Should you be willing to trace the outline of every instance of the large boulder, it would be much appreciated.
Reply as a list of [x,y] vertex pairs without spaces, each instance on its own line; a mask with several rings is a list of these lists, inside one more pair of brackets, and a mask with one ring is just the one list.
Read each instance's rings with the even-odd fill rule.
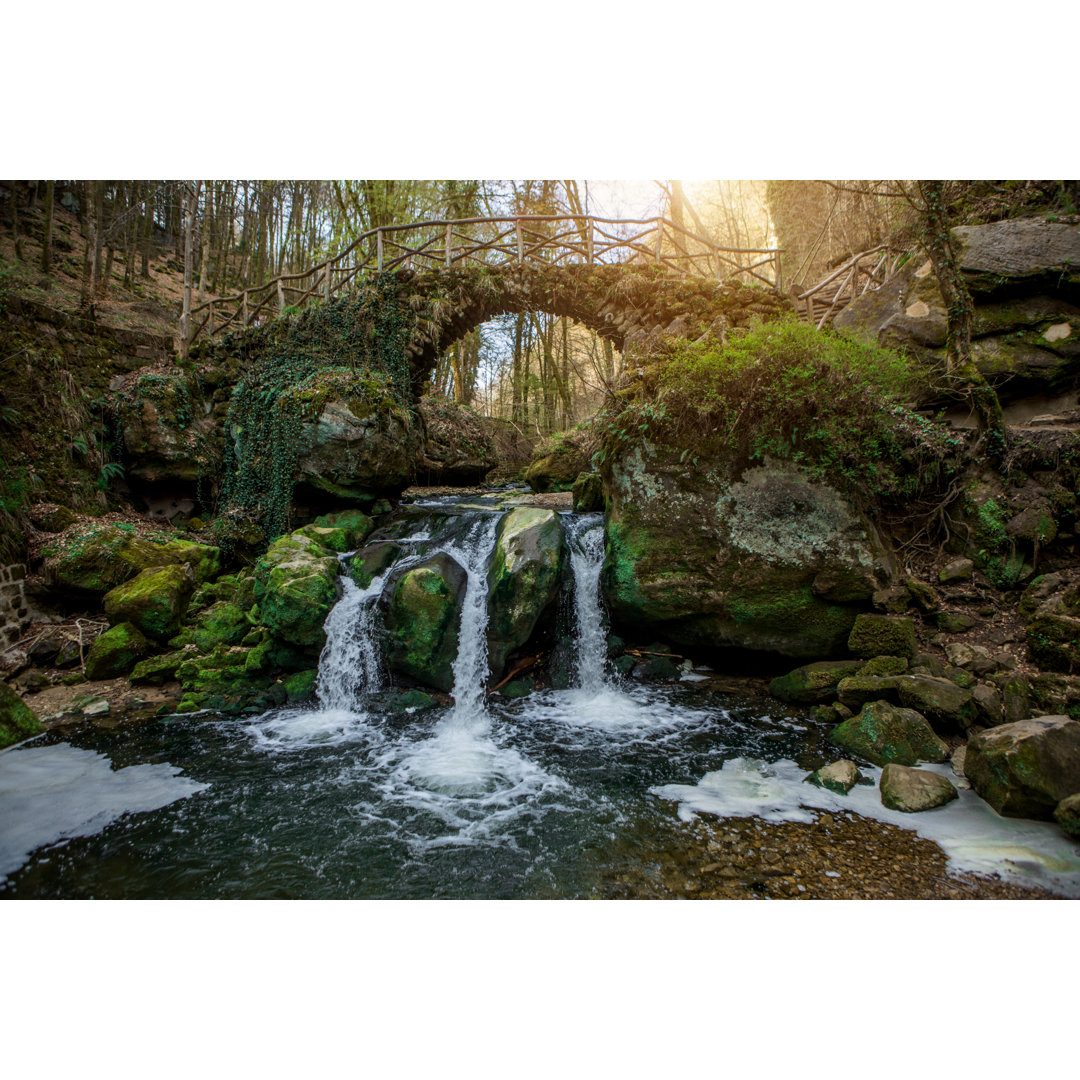
[[488,576],[488,647],[491,672],[497,678],[501,675],[508,656],[528,642],[542,617],[554,604],[558,593],[560,569],[565,548],[564,534],[558,516],[554,511],[529,507],[519,507],[507,514],[499,524],[494,553]]
[[918,650],[913,621],[910,617],[892,615],[860,614],[855,620],[848,642],[848,647],[854,655],[871,659],[883,655],[913,659]]
[[195,576],[189,564],[183,563],[162,567],[148,568],[129,581],[111,590],[104,598],[105,612],[112,624],[132,623],[146,636],[162,640],[174,636],[179,628],[195,585]]
[[220,453],[214,435],[214,420],[207,415],[197,389],[193,394],[183,374],[152,373],[138,377],[120,396],[118,413],[125,452],[127,474],[135,479],[154,484],[165,482],[195,484],[199,478],[216,475],[220,465]]
[[850,709],[858,709],[869,702],[881,700],[912,709],[937,722],[963,728],[969,727],[977,714],[971,690],[962,688],[949,679],[937,676],[904,674],[881,676],[867,675],[860,673],[841,680],[837,688],[838,700]]
[[276,540],[256,564],[254,596],[259,606],[262,622],[274,636],[285,642],[302,647],[321,647],[326,640],[322,625],[337,599],[338,560],[329,550],[307,536],[291,534]]
[[[1041,392],[1057,393],[1074,383],[1080,372],[1080,309],[1075,305],[1076,285],[1080,277],[1080,226],[1024,217],[984,225],[957,227],[951,231],[961,270],[974,301],[972,352],[977,367],[996,388],[1003,403]],[[928,258],[918,254],[882,288],[851,303],[835,320],[836,328],[866,335],[879,342],[943,362],[947,340],[947,309]]]
[[588,456],[583,445],[572,437],[561,433],[537,448],[524,476],[525,480],[533,491],[539,493],[571,491],[580,473],[587,470],[589,466]]
[[391,541],[381,541],[367,546],[353,556],[350,567],[350,575],[358,587],[365,591],[370,587],[374,579],[382,575],[398,558],[402,552],[401,545]]
[[103,594],[147,569],[177,563],[177,557],[160,546],[141,539],[131,528],[95,522],[71,527],[42,550],[45,557],[44,575],[49,584],[83,593]]
[[498,463],[495,447],[485,428],[482,418],[470,408],[442,398],[428,395],[421,398],[418,404],[418,412],[424,427],[424,445],[417,471],[417,481],[428,485],[470,485],[482,483],[488,474]]
[[1061,800],[1080,791],[1080,723],[1062,715],[1033,718],[999,726],[977,734],[969,740],[964,772],[977,793],[1001,815],[1050,819]]
[[675,451],[657,448],[643,439],[612,463],[609,484],[609,511],[605,524],[606,558],[602,581],[613,619],[640,637],[657,636],[690,648],[739,647],[808,659],[842,655],[857,614],[870,606],[872,595],[894,577],[894,560],[871,522],[834,488],[810,478],[795,465],[777,462],[746,469],[734,482],[723,482],[721,466],[686,468]]
[[448,691],[453,688],[453,666],[457,655],[461,606],[467,583],[467,573],[450,555],[441,554],[394,574],[380,600],[386,632],[383,639],[384,657],[391,671],[438,690]]
[[91,645],[85,664],[85,678],[92,680],[103,680],[127,675],[141,658],[146,656],[151,647],[145,635],[131,622],[121,622],[98,636]]
[[0,749],[37,734],[41,733],[45,729],[31,708],[25,704],[14,690],[5,681],[0,681]]
[[920,812],[938,807],[959,797],[957,789],[947,778],[931,771],[912,768],[897,764],[889,764],[884,767],[879,784],[882,804],[887,808],[907,813]]
[[327,401],[315,418],[307,420],[300,426],[296,481],[339,501],[365,503],[385,494],[395,495],[412,482],[423,441],[421,426],[388,393],[375,400],[360,398]]
[[222,555],[219,547],[178,539],[160,545],[160,550],[175,561],[188,564],[192,569],[197,585],[201,585],[217,577],[222,570]]
[[883,700],[866,704],[857,715],[838,725],[830,734],[830,741],[855,755],[878,765],[893,763],[910,766],[920,761],[941,762],[948,759],[948,747],[933,731],[926,719],[914,710],[896,707]]

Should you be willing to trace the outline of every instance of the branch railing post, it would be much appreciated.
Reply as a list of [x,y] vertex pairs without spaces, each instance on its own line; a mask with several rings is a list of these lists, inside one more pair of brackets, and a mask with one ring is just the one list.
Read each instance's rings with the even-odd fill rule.
[[447,223],[445,231],[445,265],[448,270],[451,266],[452,258],[453,223]]
[[242,318],[243,326],[246,330],[249,324],[249,306],[248,291],[246,288],[242,295]]
[[517,247],[517,260],[519,267],[523,265],[524,261],[524,245],[522,224],[520,218],[516,218],[515,224]]
[[378,229],[376,237],[377,255],[377,272],[381,274],[383,272],[384,260],[384,254],[383,233],[382,229]]

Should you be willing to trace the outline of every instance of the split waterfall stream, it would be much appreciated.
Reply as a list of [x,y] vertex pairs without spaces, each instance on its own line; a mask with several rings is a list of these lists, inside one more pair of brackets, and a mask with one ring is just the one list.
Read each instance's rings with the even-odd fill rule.
[[[488,691],[487,573],[503,508],[495,497],[458,504],[449,497],[415,505],[397,524],[398,561],[363,590],[343,572],[340,601],[328,617],[314,700],[243,719],[181,714],[104,729],[90,724],[55,730],[0,755],[0,897],[542,898],[603,896],[622,871],[645,864],[696,814],[795,822],[848,811],[913,828],[940,844],[956,868],[1007,873],[1075,896],[1080,890],[1080,860],[1050,824],[1000,820],[970,792],[940,813],[904,816],[882,809],[874,788],[855,789],[847,800],[801,782],[812,767],[836,756],[823,749],[827,729],[774,703],[768,709],[718,688],[710,672],[684,665],[680,681],[653,684],[617,675],[608,661],[608,631],[599,587],[604,551],[602,515],[562,515],[570,568],[558,621],[573,657],[570,686],[511,698]],[[441,552],[451,556],[467,573],[450,698],[433,708],[400,708],[381,657],[379,600],[393,571]]]

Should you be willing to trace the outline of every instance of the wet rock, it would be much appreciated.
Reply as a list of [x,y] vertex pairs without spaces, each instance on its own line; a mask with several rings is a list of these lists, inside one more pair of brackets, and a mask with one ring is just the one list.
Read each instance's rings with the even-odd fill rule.
[[5,681],[0,681],[0,749],[40,733],[45,729],[31,708],[23,702],[16,692]]
[[963,744],[954,750],[950,758],[950,765],[953,772],[958,778],[966,778],[965,767],[967,748],[967,744]]
[[863,666],[861,661],[821,661],[799,667],[785,675],[773,679],[770,683],[770,693],[782,701],[794,704],[816,704],[830,701],[836,697],[838,683],[843,679],[855,674]]
[[104,598],[104,607],[111,624],[130,622],[148,637],[164,640],[176,635],[195,585],[195,576],[190,566],[185,563],[146,569],[129,581],[111,590]]
[[603,487],[602,478],[599,473],[582,473],[573,484],[573,511],[581,513],[596,512],[604,510]]
[[285,689],[287,697],[287,702],[291,704],[311,698],[314,693],[317,676],[317,669],[306,669],[289,675],[282,679],[281,684]]
[[1054,811],[1054,818],[1065,832],[1072,837],[1080,839],[1080,792],[1065,798],[1058,803]]
[[520,506],[507,514],[500,523],[488,578],[488,646],[491,671],[496,680],[502,675],[508,656],[528,642],[543,616],[552,609],[558,593],[559,575],[565,549],[563,529],[555,511]]
[[[359,547],[375,527],[373,519],[358,509],[347,509],[317,517],[311,524],[318,528],[327,528],[341,531],[344,535],[345,550],[354,550]],[[371,508],[374,513],[379,506],[380,500]],[[380,512],[389,512],[389,504]]]
[[916,769],[897,764],[889,764],[884,767],[879,784],[882,803],[885,807],[907,813],[921,812],[941,806],[958,797],[958,790],[946,777],[926,770]]
[[254,597],[258,604],[262,623],[278,638],[285,642],[302,647],[321,647],[325,640],[323,625],[327,616],[337,599],[338,561],[330,551],[306,536],[289,535],[278,539],[256,563],[254,577]]
[[385,541],[369,545],[356,553],[351,562],[350,575],[359,588],[366,590],[375,578],[383,574],[401,555],[402,548],[394,542]]
[[847,759],[841,759],[817,770],[805,778],[807,782],[841,795],[846,795],[859,781],[862,777],[855,763]]
[[974,564],[971,559],[960,557],[952,560],[943,567],[938,576],[939,584],[950,584],[958,582],[971,580],[974,568]]
[[92,681],[114,678],[128,674],[139,659],[151,651],[151,646],[139,628],[130,622],[121,622],[98,636],[91,645],[85,664],[85,676]]
[[937,736],[923,716],[911,709],[897,708],[884,701],[877,701],[866,704],[858,715],[842,723],[830,733],[830,740],[842,748],[877,765],[892,763],[912,765],[919,761],[941,762],[948,758],[948,748]]
[[616,625],[623,624],[691,649],[735,646],[809,660],[841,654],[859,610],[868,606],[874,593],[894,579],[894,560],[870,521],[834,488],[811,479],[795,466],[777,462],[746,469],[729,483],[701,481],[706,466],[691,471],[679,464],[679,452],[642,441],[612,464],[608,513],[605,524],[606,560],[601,583]]
[[848,649],[857,656],[871,658],[883,655],[903,657],[910,660],[918,652],[913,620],[909,617],[863,614],[857,617],[848,640]]
[[453,687],[453,666],[458,650],[458,635],[461,604],[467,582],[466,571],[448,555],[440,554],[392,576],[381,601],[385,623],[384,654],[389,670],[439,690],[448,691]]
[[980,733],[969,739],[965,768],[966,774],[976,792],[1001,815],[1050,819],[1057,804],[1070,795],[1080,792],[1080,724],[1064,715],[1039,717],[997,727]]

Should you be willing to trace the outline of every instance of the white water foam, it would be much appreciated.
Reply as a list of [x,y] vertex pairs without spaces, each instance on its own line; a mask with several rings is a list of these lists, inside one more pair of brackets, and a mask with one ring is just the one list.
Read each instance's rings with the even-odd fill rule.
[[168,764],[144,764],[113,770],[106,756],[63,743],[49,746],[17,747],[0,755],[0,881],[23,865],[34,850],[64,839],[97,834],[123,814],[152,811],[205,789],[209,786],[181,776],[180,769]]
[[[769,764],[757,759],[737,758],[727,761],[721,769],[706,774],[696,785],[667,785],[652,789],[652,793],[679,802],[679,816],[686,821],[703,812],[725,817],[757,817],[769,822],[810,822],[816,819],[815,809],[838,813],[847,811],[912,830],[943,848],[952,870],[995,874],[1073,897],[1080,897],[1080,848],[1051,823],[1001,817],[970,789],[959,790],[959,798],[939,808],[910,815],[883,807],[877,786],[882,770],[868,767],[861,771],[874,779],[874,786],[857,785],[845,797],[804,782],[806,771],[788,759]],[[949,767],[924,764],[919,767],[950,777]]]

